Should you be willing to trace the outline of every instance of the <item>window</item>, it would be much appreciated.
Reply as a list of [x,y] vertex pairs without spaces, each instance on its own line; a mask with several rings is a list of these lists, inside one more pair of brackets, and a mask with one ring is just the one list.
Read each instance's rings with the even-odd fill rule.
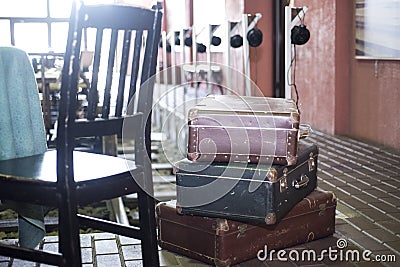
[[48,39],[47,24],[45,23],[38,23],[14,23],[14,38],[15,40],[14,45],[28,52],[47,52],[48,43]]
[[[38,18],[42,17],[42,18],[47,16],[47,0],[15,0],[11,1],[7,1],[7,4],[2,4],[0,11],[0,17],[33,17]],[[64,2],[70,2],[69,0]],[[61,2],[63,1],[58,1]]]
[[[65,52],[68,34],[69,20],[72,4],[74,0],[13,0],[0,8],[0,46],[15,46],[22,49],[32,56],[37,56],[44,53],[53,52],[57,54],[61,54]],[[122,3],[139,5],[150,8],[153,0],[84,0],[84,4],[99,4]],[[109,45],[110,32],[105,32],[105,37],[103,45]],[[87,30],[87,39],[95,39],[95,32]],[[94,51],[94,47],[85,47],[90,51]],[[107,62],[104,62],[100,65],[105,66]],[[100,57],[104,60],[108,57]]]
[[70,15],[71,8],[72,4],[72,0],[49,0],[49,13],[50,17],[55,18],[68,18]]
[[11,44],[10,33],[10,21],[8,20],[0,20],[0,34],[1,38],[0,39],[0,45],[3,46],[9,45]]
[[66,44],[66,38],[68,30],[68,22],[73,0],[14,0],[9,2],[0,9],[0,31],[2,38],[1,45],[14,45],[30,53],[54,51],[55,52],[64,52]]
[[[2,6],[0,10],[0,45],[13,45],[19,47],[29,53],[40,53],[52,51],[58,53],[63,53],[65,49],[68,31],[68,24],[73,0],[13,0]],[[87,4],[111,3],[118,2],[124,2],[116,0],[84,0],[83,2]]]

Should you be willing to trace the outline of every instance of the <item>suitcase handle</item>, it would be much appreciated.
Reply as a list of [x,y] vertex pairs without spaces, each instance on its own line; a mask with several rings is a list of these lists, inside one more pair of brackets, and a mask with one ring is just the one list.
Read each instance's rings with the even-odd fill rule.
[[299,189],[300,189],[307,186],[309,182],[309,179],[307,175],[303,174],[303,176],[302,174],[300,180],[294,180],[292,184],[294,188]]
[[307,124],[300,124],[299,127],[299,139],[304,139],[308,137],[313,131],[311,125]]

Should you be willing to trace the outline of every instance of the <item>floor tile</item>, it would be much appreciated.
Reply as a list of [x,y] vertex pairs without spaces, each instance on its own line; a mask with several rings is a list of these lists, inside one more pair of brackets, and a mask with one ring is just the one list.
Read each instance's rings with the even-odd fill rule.
[[343,204],[351,208],[356,210],[361,209],[370,209],[370,207],[360,199],[357,199],[356,196],[352,196],[354,197],[350,199],[345,199],[341,201]]
[[400,261],[400,241],[395,241],[391,242],[387,242],[383,244],[390,249],[390,250],[394,252],[398,255],[397,257]]
[[345,186],[338,186],[337,189],[350,196],[355,195],[363,194],[364,193],[360,190],[350,186],[346,184]]
[[[394,207],[400,208],[400,200],[396,198],[392,197],[389,196],[390,197],[386,197],[380,198],[381,201]],[[387,196],[389,195],[385,195]]]
[[397,221],[391,220],[386,220],[388,221],[383,221],[377,222],[378,225],[383,228],[389,231],[393,234],[400,234],[400,225]]
[[382,243],[397,241],[400,241],[400,238],[397,237],[391,233],[383,229],[366,229],[362,232],[370,236],[379,242]]
[[380,227],[380,226],[367,219],[364,217],[359,216],[357,217],[347,218],[346,221],[351,224],[354,227],[361,231],[366,230],[375,229],[379,229]]
[[98,255],[96,258],[97,263],[97,267],[111,267],[109,266],[117,267],[121,267],[122,265],[121,263],[119,254],[110,254],[106,255]]
[[344,217],[347,218],[356,217],[361,215],[354,209],[342,203],[342,199],[341,201],[339,198],[337,206],[337,211],[343,213]]
[[356,238],[360,238],[364,237],[364,235],[363,233],[352,226],[348,224],[343,224],[345,225],[336,225],[336,232],[340,233],[346,239],[351,237]]
[[399,222],[400,222],[400,212],[396,212],[398,213],[391,213],[387,215],[387,216],[396,220]]
[[125,237],[126,236],[119,236],[119,241],[121,245],[132,245],[139,244],[140,246],[141,241],[137,239]]
[[388,214],[400,212],[400,209],[397,208],[382,202],[376,202],[378,203],[373,202],[375,203],[369,203],[368,205],[373,207],[378,210]]
[[390,219],[390,215],[386,214],[383,213],[375,209],[371,208],[366,208],[368,209],[361,209],[357,210],[360,214],[375,222],[384,221],[388,221],[386,220]]
[[126,260],[140,260],[142,257],[141,246],[139,245],[123,245],[125,246],[121,246],[123,257]]
[[335,196],[337,197],[338,201],[347,199],[351,198],[351,195],[349,194],[347,194],[336,188],[335,187],[334,192]]
[[174,254],[167,251],[160,251],[160,266],[172,266],[177,265],[179,264],[177,260],[175,255]]
[[364,235],[360,237],[359,236],[351,237],[348,239],[351,241],[359,247],[365,250],[371,250],[372,252],[386,250],[387,248],[386,246],[372,238],[366,235]]
[[118,251],[117,244],[114,238],[110,240],[96,240],[95,243],[96,254],[100,255],[101,254],[108,254],[119,253]]
[[132,261],[125,261],[125,267],[143,267],[143,264],[141,260],[136,260]]
[[387,197],[387,193],[383,191],[376,189],[367,189],[362,191],[364,192],[362,193],[365,193],[369,195],[374,196],[376,198],[382,198]]
[[367,206],[370,203],[381,202],[380,199],[377,198],[371,195],[364,193],[356,195],[354,195],[352,196],[356,199],[366,204]]

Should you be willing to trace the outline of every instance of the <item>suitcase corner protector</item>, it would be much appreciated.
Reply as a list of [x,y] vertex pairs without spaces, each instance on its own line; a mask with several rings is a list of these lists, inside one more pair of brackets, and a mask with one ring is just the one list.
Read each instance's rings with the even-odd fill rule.
[[191,153],[187,153],[187,158],[192,161],[196,161],[200,156],[201,155],[197,152],[189,152]]
[[231,260],[229,259],[226,260],[214,259],[215,266],[218,267],[227,267],[231,266]]
[[199,112],[197,108],[191,108],[188,112],[188,120],[190,125],[190,121],[191,121],[197,117],[198,117],[198,114]]
[[331,192],[332,196],[332,202],[335,206],[337,203],[337,197],[334,192]]
[[268,225],[275,224],[277,220],[276,215],[276,213],[268,213],[265,218],[265,223]]
[[181,207],[177,205],[176,207],[176,211],[179,215],[183,215],[182,207]]
[[158,203],[155,207],[156,215],[160,215],[161,213],[161,207],[159,206],[164,205],[166,204],[163,202]]
[[289,154],[286,158],[287,165],[290,166],[295,165],[297,162],[297,156],[290,155]]
[[267,173],[266,175],[269,181],[272,182],[276,182],[278,179],[278,170],[277,172],[276,168],[272,167],[270,168],[269,168]]
[[299,115],[298,111],[294,112],[291,112],[290,116],[293,120],[295,124],[299,124],[300,122],[300,113]]

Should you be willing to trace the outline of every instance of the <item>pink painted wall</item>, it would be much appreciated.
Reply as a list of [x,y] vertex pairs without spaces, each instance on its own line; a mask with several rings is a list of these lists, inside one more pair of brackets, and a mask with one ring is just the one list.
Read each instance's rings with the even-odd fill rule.
[[311,40],[305,45],[297,48],[298,56],[296,80],[299,91],[303,122],[309,123],[315,128],[330,133],[348,135],[355,138],[371,141],[400,150],[400,121],[399,117],[400,107],[400,61],[378,61],[377,69],[374,61],[359,60],[354,58],[354,21],[353,17],[355,1],[329,0],[320,1],[306,0],[295,0],[295,6],[309,6],[305,22],[311,32]]
[[350,135],[363,139],[371,140],[384,145],[400,149],[400,120],[399,116],[400,112],[400,61],[378,61],[376,70],[375,67],[375,61],[353,60],[352,65],[353,72],[352,77],[352,90],[350,106]]
[[265,96],[273,96],[273,0],[266,0],[262,1],[246,0],[244,3],[244,12],[250,14],[261,13],[262,17],[257,24],[257,26],[263,33],[263,43],[257,48],[250,47],[250,66],[251,78]]
[[[303,123],[309,123],[314,128],[331,133],[335,132],[335,78],[338,70],[335,63],[336,59],[335,42],[336,14],[336,8],[335,1],[330,0],[326,1],[298,0],[295,3],[297,7],[308,6],[309,10],[306,14],[305,23],[311,34],[310,40],[304,45],[296,47],[297,58],[296,77],[296,83],[299,94],[300,101],[301,119]],[[341,103],[344,108],[348,103]],[[292,68],[292,75],[294,71]],[[292,95],[294,98],[294,91]]]

